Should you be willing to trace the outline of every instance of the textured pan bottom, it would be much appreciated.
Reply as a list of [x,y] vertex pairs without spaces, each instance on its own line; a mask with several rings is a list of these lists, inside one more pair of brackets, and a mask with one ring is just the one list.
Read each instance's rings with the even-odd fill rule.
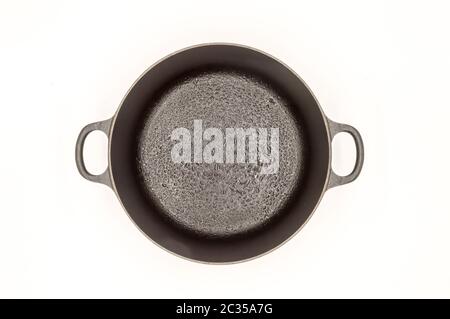
[[[150,105],[139,136],[137,151],[137,166],[144,190],[152,200],[157,202],[161,211],[169,220],[188,231],[204,236],[215,237],[227,237],[250,232],[269,224],[280,212],[289,200],[291,195],[301,179],[304,168],[304,157],[305,153],[304,138],[299,126],[290,112],[288,101],[261,79],[251,74],[225,69],[211,69],[211,70],[189,74],[168,86],[157,100]],[[171,140],[172,130],[182,127],[188,129],[192,134],[194,120],[203,120],[203,130],[209,127],[218,128],[225,132],[225,128],[279,128],[279,168],[277,174],[261,174],[262,163],[174,163],[170,154],[176,141]]]

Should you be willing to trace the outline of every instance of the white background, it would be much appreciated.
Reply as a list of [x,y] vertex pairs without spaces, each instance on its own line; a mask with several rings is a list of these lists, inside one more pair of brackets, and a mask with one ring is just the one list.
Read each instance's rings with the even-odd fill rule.
[[[122,1],[2,1],[0,5],[0,147],[0,297],[345,297],[450,297],[450,245],[449,162],[450,7],[448,2],[420,1],[223,1]],[[143,236],[128,218],[111,190],[99,184],[90,183],[79,176],[74,161],[75,139],[84,124],[111,117],[129,87],[146,68],[167,54],[190,45],[216,41],[240,43],[261,49],[279,58],[296,71],[309,84],[329,118],[352,125],[359,129],[365,142],[366,158],[362,174],[354,183],[327,192],[310,222],[288,243],[268,255],[246,263],[224,266],[212,266],[187,261],[163,251]],[[89,167],[98,171],[106,161],[106,141],[97,136],[87,141]],[[336,168],[352,167],[355,147],[341,141],[334,147]]]

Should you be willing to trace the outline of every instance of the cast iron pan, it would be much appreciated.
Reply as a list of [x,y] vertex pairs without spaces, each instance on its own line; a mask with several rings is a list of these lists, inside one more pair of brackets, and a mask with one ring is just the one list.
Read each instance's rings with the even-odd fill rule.
[[[170,252],[192,260],[214,263],[226,263],[247,260],[266,253],[279,246],[295,234],[310,217],[327,189],[351,182],[359,175],[363,162],[363,144],[359,133],[351,126],[333,122],[324,115],[316,99],[303,81],[284,64],[265,53],[245,46],[230,44],[207,44],[184,49],[168,56],[151,67],[137,80],[125,97],[116,113],[111,119],[90,124],[82,129],[76,144],[76,162],[80,174],[88,180],[105,184],[114,190],[127,213],[139,228],[153,241]],[[88,134],[95,130],[103,131],[109,137],[109,166],[103,174],[93,175],[86,170],[83,159],[83,144]],[[350,133],[356,144],[357,156],[354,170],[347,176],[338,176],[331,170],[331,141],[338,132]],[[239,145],[238,129],[247,134]],[[250,146],[251,136],[258,144],[256,149]],[[184,160],[174,161],[174,154],[182,155]]]

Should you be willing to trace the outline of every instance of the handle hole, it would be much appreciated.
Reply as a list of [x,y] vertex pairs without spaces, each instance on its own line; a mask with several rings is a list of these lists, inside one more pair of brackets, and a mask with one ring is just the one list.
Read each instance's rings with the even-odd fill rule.
[[350,174],[353,170],[355,165],[356,159],[356,146],[353,138],[349,133],[341,132],[336,134],[332,142],[332,168],[335,173],[340,176],[346,176]]
[[90,173],[94,175],[98,175],[102,173],[106,170],[108,163],[107,157],[108,143],[108,139],[106,135],[101,131],[97,130],[90,133],[86,138],[83,151],[83,155],[84,161],[86,168]]

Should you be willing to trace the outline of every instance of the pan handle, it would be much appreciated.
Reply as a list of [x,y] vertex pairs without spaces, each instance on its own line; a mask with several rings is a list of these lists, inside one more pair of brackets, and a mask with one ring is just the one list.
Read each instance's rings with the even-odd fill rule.
[[345,124],[337,123],[329,119],[328,120],[328,124],[330,132],[331,142],[338,133],[344,132],[350,134],[354,140],[356,147],[356,160],[355,165],[351,173],[345,176],[341,176],[336,174],[330,166],[330,174],[327,189],[346,184],[351,182],[355,180],[359,175],[362,169],[363,164],[364,160],[364,148],[362,139],[360,133],[353,127],[349,125]]
[[103,132],[109,137],[110,128],[112,119],[107,120],[93,123],[87,125],[83,128],[79,134],[76,144],[75,157],[77,167],[80,174],[86,179],[93,182],[101,183],[112,188],[112,185],[109,170],[109,166],[102,174],[96,175],[91,174],[86,168],[84,161],[83,155],[83,151],[84,143],[86,138],[90,133],[94,131],[99,130]]

